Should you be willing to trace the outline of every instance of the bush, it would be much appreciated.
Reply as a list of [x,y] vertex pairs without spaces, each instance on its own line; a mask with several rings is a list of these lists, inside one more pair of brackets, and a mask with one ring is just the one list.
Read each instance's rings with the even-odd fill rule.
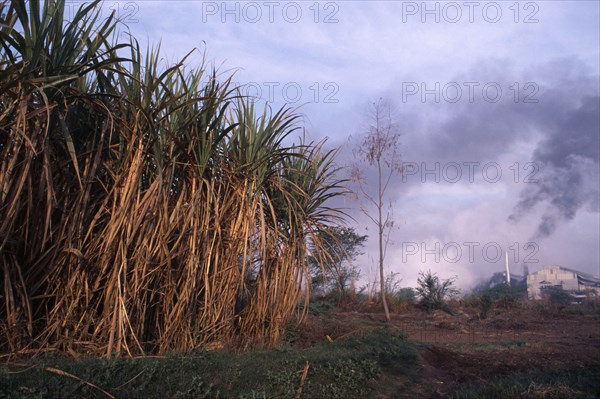
[[491,309],[494,302],[491,295],[485,294],[481,297],[480,309],[481,309],[480,317],[484,319],[487,318],[488,313]]
[[398,302],[403,304],[406,303],[410,304],[416,302],[417,294],[414,288],[406,287],[406,288],[402,288],[395,293],[395,298]]
[[[406,308],[410,301],[407,300],[406,295],[407,295],[406,290],[413,290],[410,288],[401,288],[400,284],[403,279],[399,278],[400,273],[391,272],[386,275],[385,282],[386,298],[390,308],[397,310],[401,308]],[[412,300],[414,300],[414,291]]]
[[449,308],[446,303],[446,298],[456,295],[459,291],[453,287],[456,278],[447,279],[442,281],[435,273],[429,271],[425,273],[419,272],[418,285],[416,289],[417,293],[420,298],[420,306],[428,312],[439,310],[449,311]]
[[548,301],[552,305],[556,307],[562,308],[568,305],[573,301],[573,297],[570,294],[558,287],[549,287],[542,290],[542,297]]
[[465,298],[465,302],[469,305],[480,309],[480,317],[485,319],[494,305],[503,308],[511,308],[517,305],[519,301],[526,298],[527,293],[525,284],[518,284],[512,285],[502,284],[498,284],[493,287],[481,290],[477,293]]

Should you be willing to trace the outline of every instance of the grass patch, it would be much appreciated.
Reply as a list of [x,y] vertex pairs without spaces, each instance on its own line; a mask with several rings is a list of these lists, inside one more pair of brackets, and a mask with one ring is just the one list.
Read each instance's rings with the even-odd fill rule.
[[[336,304],[334,300],[330,298],[326,299],[315,301],[310,303],[308,310],[310,314],[317,316],[321,316],[327,314],[335,308]],[[298,305],[299,309],[304,309],[304,304]]]
[[600,397],[600,365],[595,365],[587,368],[556,368],[518,373],[481,382],[472,382],[463,384],[445,397],[449,399],[473,399],[477,398],[498,399],[509,399],[513,398],[526,399],[592,399]]
[[416,349],[402,335],[387,328],[379,328],[352,337],[302,350],[289,348],[255,351],[249,353],[237,354],[221,351],[191,353],[187,355],[173,355],[159,358],[119,359],[108,360],[98,359],[75,360],[57,357],[41,358],[20,366],[14,365],[0,369],[0,398],[108,397],[100,389],[118,398],[195,398],[202,399],[225,398],[296,398],[306,363],[310,365],[302,389],[304,398],[359,398],[376,396],[379,388],[377,382],[383,375],[405,377],[413,380],[419,376],[418,355]]

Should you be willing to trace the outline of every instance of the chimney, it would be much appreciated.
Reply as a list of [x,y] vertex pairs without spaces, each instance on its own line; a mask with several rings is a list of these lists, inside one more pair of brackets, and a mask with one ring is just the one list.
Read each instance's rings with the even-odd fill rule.
[[510,287],[511,281],[510,274],[509,261],[508,256],[508,252],[505,252],[506,268],[506,282]]

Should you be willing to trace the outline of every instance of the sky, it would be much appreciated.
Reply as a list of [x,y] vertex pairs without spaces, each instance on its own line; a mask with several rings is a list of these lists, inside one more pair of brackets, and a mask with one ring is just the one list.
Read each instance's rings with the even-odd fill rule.
[[[443,278],[457,277],[456,284],[464,291],[503,268],[506,252],[514,274],[522,274],[524,264],[533,272],[546,265],[559,265],[593,274],[600,275],[600,141],[600,14],[598,1],[296,1],[111,1],[104,3],[104,11],[114,10],[142,45],[161,43],[164,59],[174,63],[196,48],[185,63],[194,68],[204,60],[243,86],[248,95],[256,96],[276,108],[287,104],[301,112],[308,136],[316,140],[327,138],[329,148],[340,148],[337,164],[344,166],[358,162],[352,152],[370,125],[369,106],[381,98],[390,106],[395,130],[400,134],[400,154],[405,173],[393,179],[386,194],[395,220],[385,260],[386,272],[398,273],[402,286],[415,286],[419,271],[431,270]],[[349,198],[336,202],[356,219],[349,224],[370,237],[364,254],[356,261],[362,271],[361,285],[374,281],[377,241],[375,228],[360,211],[360,203]],[[364,166],[367,182],[374,182],[375,172]]]

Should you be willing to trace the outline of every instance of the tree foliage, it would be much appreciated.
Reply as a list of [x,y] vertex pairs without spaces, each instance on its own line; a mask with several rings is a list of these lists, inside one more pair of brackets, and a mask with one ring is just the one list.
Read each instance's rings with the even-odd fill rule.
[[356,233],[354,227],[328,226],[319,232],[319,242],[311,244],[312,255],[308,256],[311,267],[313,288],[318,292],[333,293],[340,299],[348,296],[351,283],[359,278],[360,270],[354,263],[357,257],[362,254],[367,237]]

